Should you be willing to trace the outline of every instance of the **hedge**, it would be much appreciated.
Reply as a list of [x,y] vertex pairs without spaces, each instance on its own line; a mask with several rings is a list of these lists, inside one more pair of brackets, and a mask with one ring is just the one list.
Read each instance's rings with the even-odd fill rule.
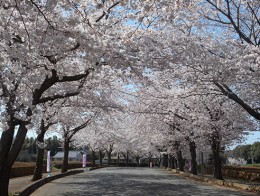
[[[33,162],[15,162],[11,170],[11,175],[10,177],[12,178],[26,176],[35,174],[34,173],[35,167],[35,163]],[[75,162],[69,162],[68,167],[68,169],[80,168],[82,167],[82,163],[81,162],[77,162],[73,161]],[[61,161],[59,162],[54,162],[52,163],[52,167],[54,167],[58,169],[61,169],[62,167],[62,163]],[[47,172],[46,171],[46,165],[44,165],[43,168],[43,173]],[[88,166],[90,166],[90,163],[88,163]]]

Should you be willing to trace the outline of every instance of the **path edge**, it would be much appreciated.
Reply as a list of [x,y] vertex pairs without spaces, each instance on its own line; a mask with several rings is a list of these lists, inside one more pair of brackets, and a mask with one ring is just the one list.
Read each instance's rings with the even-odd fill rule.
[[175,169],[167,169],[167,170],[172,172],[176,174],[177,174],[190,178],[194,180],[208,183],[217,185],[224,186],[228,187],[241,189],[247,191],[253,192],[257,192],[260,193],[260,186],[244,184],[230,181],[228,180],[220,180],[212,178],[201,176],[195,175],[190,173],[179,171]]
[[[77,169],[79,170],[71,170],[67,172],[59,174],[54,175],[49,177],[44,178],[37,181],[32,184],[31,184],[26,187],[20,192],[15,193],[14,196],[18,196],[16,195],[23,196],[27,196],[34,192],[35,191],[42,186],[54,180],[65,177],[71,175],[73,175],[85,172],[86,170],[82,169],[82,170]],[[93,170],[101,168],[104,168],[102,167],[95,167],[93,168],[88,168],[87,170]]]

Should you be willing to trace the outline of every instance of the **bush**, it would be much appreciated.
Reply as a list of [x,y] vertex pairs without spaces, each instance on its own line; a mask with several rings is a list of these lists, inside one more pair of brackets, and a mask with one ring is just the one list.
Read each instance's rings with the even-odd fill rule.
[[[82,168],[82,162],[76,161],[70,161],[68,164],[68,169],[81,168]],[[62,161],[54,161],[53,163],[52,161],[52,165],[54,168],[61,169],[62,167]],[[87,162],[87,167],[91,167],[91,162]]]
[[[11,170],[11,175],[10,177],[12,178],[25,176],[32,175],[34,174],[35,166],[35,162],[15,162]],[[73,161],[71,162],[69,162],[68,169],[80,168],[82,167],[82,163],[81,162]],[[55,161],[57,162],[52,162],[52,169],[54,168],[61,169],[62,167],[62,161]],[[47,172],[46,171],[46,166],[44,163],[43,169],[43,173]],[[89,163],[88,161],[87,166],[90,167],[91,165],[90,161]]]

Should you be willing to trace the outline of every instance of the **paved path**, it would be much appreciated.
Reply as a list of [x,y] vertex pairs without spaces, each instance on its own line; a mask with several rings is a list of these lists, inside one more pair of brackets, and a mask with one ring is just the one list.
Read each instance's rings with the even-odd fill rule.
[[239,191],[227,188],[203,184],[185,179],[164,170],[159,169],[141,168],[105,168],[88,172],[70,176],[53,181],[35,191],[32,195],[39,196],[55,196],[59,195],[68,196],[88,196],[86,195],[97,196],[101,195],[105,196],[109,195],[114,196],[125,196],[129,195],[146,196],[155,196],[159,195],[166,196],[191,196],[204,196],[208,195],[227,196],[238,196],[255,195],[257,194]]
[[[15,192],[19,192],[23,190],[24,190],[25,187],[30,185],[34,183],[34,182],[31,181],[31,180],[33,176],[31,175],[29,176],[25,176],[21,177],[11,178],[9,184],[9,193],[13,193],[14,194]],[[53,172],[52,171],[52,175],[60,174],[60,171],[58,170]],[[47,173],[43,173],[43,178],[46,178],[48,174]]]

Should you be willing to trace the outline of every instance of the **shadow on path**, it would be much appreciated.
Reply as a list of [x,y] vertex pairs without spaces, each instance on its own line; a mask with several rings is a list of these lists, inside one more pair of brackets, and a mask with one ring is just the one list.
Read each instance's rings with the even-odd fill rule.
[[[177,176],[168,174],[158,175],[141,174],[143,169],[140,169],[140,175],[125,173],[124,172],[120,173],[117,168],[117,173],[113,174],[113,169],[108,169],[104,172],[98,173],[87,173],[74,176],[72,181],[68,182],[58,181],[53,181],[52,184],[65,192],[58,195],[71,196],[84,196],[88,195],[97,196],[101,195],[103,196],[107,195],[120,196],[130,195],[151,196],[157,195],[168,196],[173,196],[178,195],[188,196],[190,195],[195,196],[197,195],[202,196],[206,195],[233,196],[241,196],[250,195],[250,193],[248,194],[235,191],[228,189],[223,189],[222,187],[218,187],[202,185],[198,183],[191,181],[186,180]],[[134,171],[138,173],[138,169]]]

